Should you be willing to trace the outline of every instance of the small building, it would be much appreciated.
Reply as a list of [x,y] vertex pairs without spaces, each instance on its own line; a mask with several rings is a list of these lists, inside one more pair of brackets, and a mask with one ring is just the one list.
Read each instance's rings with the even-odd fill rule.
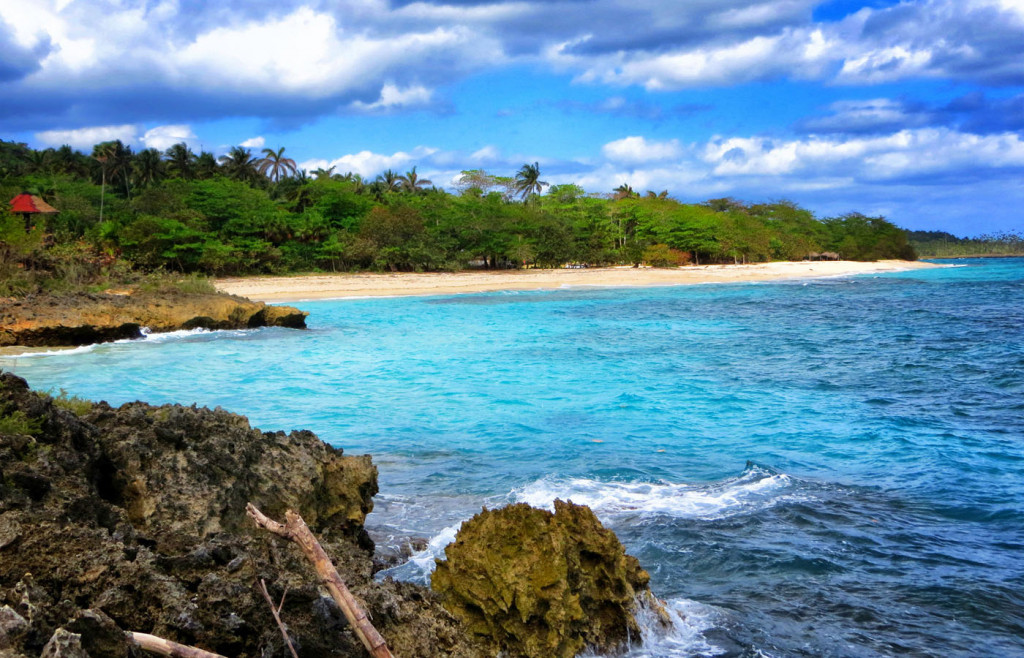
[[17,214],[22,214],[24,219],[26,232],[33,228],[33,215],[41,214],[45,215],[52,214],[57,214],[59,211],[51,206],[38,196],[23,193],[13,198],[10,202],[11,212]]

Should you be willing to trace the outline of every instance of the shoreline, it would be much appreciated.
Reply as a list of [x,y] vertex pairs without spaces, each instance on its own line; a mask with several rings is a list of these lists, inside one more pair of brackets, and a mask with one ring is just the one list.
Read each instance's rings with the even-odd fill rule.
[[577,269],[552,269],[481,271],[467,271],[455,273],[393,273],[317,274],[224,278],[213,280],[219,291],[265,302],[295,302],[319,300],[409,296],[424,296],[509,291],[542,290],[581,286],[606,287],[646,287],[714,283],[734,283],[832,277],[936,268],[944,265],[917,261],[886,260],[873,262],[841,261],[795,261],[734,265],[687,266],[679,268],[636,268],[629,266]]

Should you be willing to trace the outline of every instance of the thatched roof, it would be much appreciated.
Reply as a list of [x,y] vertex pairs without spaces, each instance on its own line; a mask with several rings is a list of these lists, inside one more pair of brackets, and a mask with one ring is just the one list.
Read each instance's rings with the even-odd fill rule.
[[12,213],[26,214],[31,213],[54,214],[60,212],[48,204],[38,196],[27,194],[20,194],[10,201],[11,209]]

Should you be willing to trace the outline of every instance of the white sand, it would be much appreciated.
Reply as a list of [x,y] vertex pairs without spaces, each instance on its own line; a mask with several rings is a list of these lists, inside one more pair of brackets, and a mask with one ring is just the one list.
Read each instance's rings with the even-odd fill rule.
[[261,301],[275,302],[354,297],[437,295],[508,290],[554,289],[567,286],[660,286],[684,284],[741,282],[825,277],[940,267],[931,263],[899,261],[859,262],[844,261],[782,262],[741,265],[688,266],[681,268],[646,268],[616,267],[612,268],[515,270],[488,272],[363,274],[302,275],[297,276],[225,278],[214,282],[219,290]]

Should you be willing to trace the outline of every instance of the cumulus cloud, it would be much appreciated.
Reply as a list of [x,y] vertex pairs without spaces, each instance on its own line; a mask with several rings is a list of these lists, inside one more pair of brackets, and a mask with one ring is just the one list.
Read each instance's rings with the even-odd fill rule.
[[55,130],[43,131],[35,134],[36,139],[41,143],[48,146],[55,146],[69,145],[78,149],[90,149],[96,144],[107,141],[120,140],[125,143],[129,143],[135,140],[138,130],[137,126],[133,124],[123,124],[125,125],[98,126],[69,130]]
[[245,140],[240,142],[239,146],[246,148],[260,148],[264,147],[266,139],[262,136],[257,136]]
[[312,171],[319,168],[328,169],[333,166],[336,171],[341,173],[352,172],[364,177],[373,177],[387,169],[399,170],[416,165],[422,161],[428,161],[431,156],[439,152],[436,148],[423,146],[419,146],[409,152],[401,151],[388,155],[365,150],[357,153],[343,155],[332,160],[322,159],[315,159],[302,162],[298,168]]
[[198,139],[189,125],[177,124],[179,125],[168,125],[158,126],[148,130],[143,134],[140,140],[146,148],[154,148],[163,151],[175,144],[183,142],[190,145],[194,145]]
[[605,144],[602,151],[606,158],[615,162],[626,163],[640,163],[664,160],[675,158],[681,155],[682,149],[678,140],[662,141],[650,141],[640,136],[631,136]]
[[866,100],[850,100],[838,101],[828,106],[832,113],[828,116],[806,119],[798,123],[797,127],[803,132],[823,134],[845,133],[850,134],[864,134],[893,132],[906,128],[923,127],[934,123],[939,120],[935,113],[918,104],[896,99],[878,98]]
[[404,108],[428,106],[433,98],[433,91],[421,85],[410,86],[404,89],[388,82],[382,87],[379,99],[371,103],[366,103],[362,101],[354,101],[350,107],[354,111],[362,113],[369,113],[384,112]]
[[507,65],[543,63],[591,84],[633,86],[660,91],[784,78],[830,80],[859,85],[925,77],[1007,85],[1024,84],[1024,15],[1017,0],[909,0],[887,7],[861,10],[838,21],[815,21],[813,12],[820,0],[733,0],[675,3],[669,11],[660,0],[561,2],[556,8],[538,0],[478,2],[363,2],[313,3],[291,0],[272,5],[266,3],[120,0],[34,1],[0,0],[0,93],[13,100],[31,94],[35,113],[15,101],[0,106],[0,125],[45,129],[57,122],[74,127],[114,121],[180,123],[211,117],[252,116],[298,121],[341,111],[376,112],[440,106],[437,87],[473,73]]

